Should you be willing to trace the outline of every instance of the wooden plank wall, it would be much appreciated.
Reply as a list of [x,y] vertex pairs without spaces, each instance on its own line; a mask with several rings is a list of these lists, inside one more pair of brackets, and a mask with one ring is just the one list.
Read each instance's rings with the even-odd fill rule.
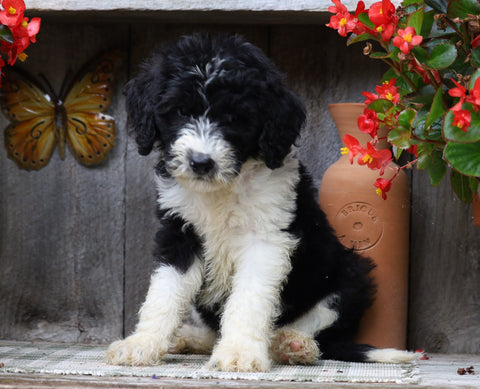
[[[317,185],[328,166],[338,158],[341,144],[326,107],[333,102],[362,101],[361,91],[373,89],[382,72],[380,64],[363,58],[360,46],[346,49],[344,40],[323,26],[267,25],[220,25],[137,23],[70,23],[44,20],[38,43],[29,49],[28,70],[34,73],[44,72],[57,90],[68,67],[76,71],[85,60],[102,50],[114,47],[121,47],[123,60],[119,72],[115,98],[110,110],[117,123],[116,145],[107,161],[96,168],[86,168],[78,164],[67,150],[65,161],[61,161],[56,152],[48,166],[37,172],[22,171],[7,158],[5,149],[0,149],[0,339],[71,341],[105,343],[131,332],[136,322],[136,314],[145,294],[151,269],[151,254],[157,222],[154,217],[155,197],[152,168],[156,156],[139,157],[133,142],[127,136],[121,88],[150,50],[160,43],[194,31],[239,32],[266,51],[288,76],[289,84],[305,101],[309,114],[308,122],[299,144],[301,158],[310,169]],[[411,254],[410,347],[445,352],[480,352],[480,231],[472,226],[469,208],[454,199],[448,185],[432,189],[423,174],[414,172],[412,182],[412,231]],[[7,121],[2,115],[0,125],[5,128]]]

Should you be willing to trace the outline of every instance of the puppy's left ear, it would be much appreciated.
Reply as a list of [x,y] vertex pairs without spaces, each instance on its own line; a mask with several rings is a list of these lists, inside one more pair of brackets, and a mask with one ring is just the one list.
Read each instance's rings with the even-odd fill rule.
[[266,101],[264,101],[266,112],[264,119],[263,131],[260,136],[259,141],[260,152],[267,167],[274,169],[282,166],[284,158],[288,155],[305,122],[306,116],[304,105],[298,97],[282,83],[273,86]]

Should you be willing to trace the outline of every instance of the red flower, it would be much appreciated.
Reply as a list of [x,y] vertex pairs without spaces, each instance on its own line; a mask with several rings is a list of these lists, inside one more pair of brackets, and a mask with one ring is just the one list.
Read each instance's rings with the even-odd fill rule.
[[437,70],[430,70],[430,73],[425,69],[421,66],[419,64],[414,58],[410,63],[410,64],[415,72],[421,76],[424,83],[427,84],[431,83],[431,78],[429,77],[433,76],[435,81],[439,84],[441,83],[441,77]]
[[354,137],[348,134],[344,136],[343,141],[346,146],[346,147],[341,148],[341,153],[344,154],[349,154],[349,159],[351,164],[353,164],[353,158],[363,149],[360,145],[358,140]]
[[380,175],[383,175],[385,167],[392,161],[392,156],[391,151],[387,149],[377,150],[371,143],[367,143],[367,149],[363,149],[360,151],[360,155],[357,162],[361,165],[367,165],[370,169],[375,170],[380,169]]
[[393,24],[383,24],[375,27],[375,32],[380,33],[383,41],[388,42],[391,38],[395,30],[395,25]]
[[452,82],[457,86],[453,88],[452,88],[448,91],[449,95],[453,97],[459,97],[460,99],[458,103],[453,107],[452,106],[451,110],[456,111],[461,110],[463,104],[466,98],[466,91],[467,91],[465,87],[461,85],[451,78],[450,78]]
[[469,92],[469,96],[467,97],[466,101],[471,103],[474,105],[474,109],[478,111],[480,108],[480,77],[476,79],[474,86]]
[[480,35],[477,36],[477,37],[472,40],[471,45],[474,48],[476,48],[480,46]]
[[24,18],[19,24],[11,28],[12,34],[14,39],[13,43],[1,41],[1,51],[7,54],[9,58],[7,64],[12,65],[16,62],[17,58],[26,58],[26,56],[23,52],[30,44],[36,42],[36,35],[40,29],[41,19],[36,17],[29,22],[28,23],[28,18]]
[[397,104],[400,99],[400,95],[398,92],[399,87],[395,86],[396,82],[396,78],[392,78],[391,80],[383,82],[382,85],[377,86],[375,90],[379,95],[379,97],[385,99],[390,100],[392,103]]
[[411,145],[407,150],[410,154],[412,154],[416,157],[418,156],[417,147],[416,143],[415,145]]
[[386,25],[396,21],[394,17],[395,10],[395,6],[391,2],[390,0],[382,0],[382,1],[372,4],[368,11],[368,15],[371,22],[376,26]]
[[470,128],[471,124],[471,115],[469,111],[465,110],[455,110],[454,113],[453,125],[456,126],[462,130],[462,131],[467,132],[469,126]]
[[372,138],[376,137],[379,126],[379,122],[378,118],[377,113],[373,110],[366,108],[363,114],[358,117],[357,122],[359,129],[363,132],[369,134]]
[[25,9],[25,5],[23,0],[3,0],[2,5],[4,9],[3,11],[0,11],[0,23],[5,25],[9,27],[14,27],[19,24],[23,20],[23,16]]
[[421,35],[416,35],[414,27],[408,26],[404,30],[400,29],[398,31],[398,36],[394,37],[393,41],[393,45],[399,48],[404,54],[408,54],[413,47],[418,45],[422,42],[423,38]]
[[36,34],[40,31],[41,18],[35,17],[28,23],[28,18],[24,18],[22,22],[14,28],[13,33],[14,37],[21,38],[28,38],[30,42],[35,43],[36,41]]
[[386,201],[387,197],[386,193],[391,190],[392,183],[391,180],[389,180],[382,178],[378,178],[374,184],[374,185],[377,189],[376,190],[377,194],[383,196],[381,197]]
[[347,33],[353,32],[357,25],[358,19],[349,13],[347,8],[338,0],[331,0],[336,5],[328,7],[328,11],[332,13],[336,13],[335,15],[331,16],[329,24],[326,24],[326,26],[331,28],[336,29],[341,36],[346,37]]
[[379,98],[379,96],[373,93],[367,92],[362,92],[362,95],[367,98],[366,99],[364,103],[364,104],[368,105]]

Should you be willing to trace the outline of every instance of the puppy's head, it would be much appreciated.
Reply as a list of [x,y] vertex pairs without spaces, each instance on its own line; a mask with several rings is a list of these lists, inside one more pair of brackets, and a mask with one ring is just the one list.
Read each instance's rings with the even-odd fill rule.
[[165,165],[166,173],[183,183],[199,190],[210,190],[230,182],[239,172],[243,163],[250,158],[262,159],[270,169],[279,168],[298,135],[305,120],[304,106],[297,96],[286,87],[283,77],[261,50],[237,36],[197,34],[185,37],[157,51],[142,66],[138,76],[129,82],[125,88],[128,122],[135,135],[140,154],[147,155],[155,145],[159,146]]

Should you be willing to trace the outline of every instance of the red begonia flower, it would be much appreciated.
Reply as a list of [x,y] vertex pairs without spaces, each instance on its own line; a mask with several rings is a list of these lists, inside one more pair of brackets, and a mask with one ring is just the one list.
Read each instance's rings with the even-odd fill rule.
[[373,138],[375,138],[377,134],[377,131],[379,127],[379,122],[378,118],[377,113],[373,110],[366,108],[363,114],[359,116],[357,120],[357,124],[360,130],[361,131],[368,134]]
[[394,33],[395,29],[395,25],[393,24],[383,24],[375,27],[375,32],[380,33],[381,37],[384,42],[388,42],[390,40]]
[[469,126],[470,128],[471,124],[471,115],[469,111],[467,110],[456,110],[455,112],[454,110],[453,126],[455,126],[461,129],[462,131],[467,132]]
[[331,28],[336,29],[341,36],[346,37],[348,33],[353,32],[357,25],[358,19],[349,13],[347,8],[342,4],[340,0],[331,0],[336,5],[328,7],[328,11],[336,14],[330,17],[330,23],[326,24],[326,26]]
[[380,175],[383,175],[385,167],[392,161],[392,154],[390,150],[386,149],[377,150],[371,143],[367,143],[367,149],[363,149],[360,151],[360,155],[357,162],[361,165],[367,165],[370,169],[375,170],[380,169]]
[[375,26],[386,25],[392,23],[392,18],[395,12],[395,7],[390,0],[382,0],[382,1],[375,3],[371,5],[368,11],[368,15],[370,20]]
[[448,94],[453,97],[458,97],[460,98],[459,102],[452,107],[451,110],[456,111],[461,110],[464,102],[466,98],[466,92],[467,92],[466,88],[458,83],[452,78],[450,78],[452,82],[457,86],[448,90]]
[[471,45],[474,48],[476,48],[480,46],[480,35],[477,36],[477,37],[472,40]]
[[418,155],[417,149],[417,145],[415,144],[416,145],[412,145],[406,150],[411,154],[412,154],[417,157]]
[[477,78],[474,84],[474,87],[469,91],[469,95],[466,99],[466,101],[473,104],[474,108],[477,112],[480,108],[480,77],[478,78]]
[[380,98],[379,97],[377,94],[376,94],[369,92],[364,91],[362,94],[366,99],[364,103],[364,104],[368,105],[374,101]]
[[382,85],[377,86],[375,90],[379,95],[380,98],[383,98],[388,100],[395,104],[397,104],[400,99],[400,95],[398,92],[399,87],[396,87],[396,80],[397,79],[393,78],[391,80],[383,82]]
[[344,154],[349,154],[349,159],[351,164],[353,164],[353,158],[363,149],[360,145],[358,140],[354,137],[348,134],[346,135],[345,135],[343,139],[342,139],[346,147],[341,148],[341,152],[344,156]]
[[0,12],[0,23],[5,25],[9,27],[13,27],[19,24],[23,19],[25,9],[25,5],[23,0],[3,0],[2,3],[4,10]]
[[407,26],[404,30],[399,28],[398,32],[398,36],[394,37],[393,41],[393,45],[399,48],[404,54],[408,54],[413,47],[418,46],[422,42],[423,38],[421,35],[416,35],[415,29],[411,26]]
[[377,194],[383,196],[381,197],[386,201],[387,197],[386,193],[391,190],[392,183],[391,180],[389,180],[382,178],[378,178],[374,184],[374,185],[377,189],[376,190]]

